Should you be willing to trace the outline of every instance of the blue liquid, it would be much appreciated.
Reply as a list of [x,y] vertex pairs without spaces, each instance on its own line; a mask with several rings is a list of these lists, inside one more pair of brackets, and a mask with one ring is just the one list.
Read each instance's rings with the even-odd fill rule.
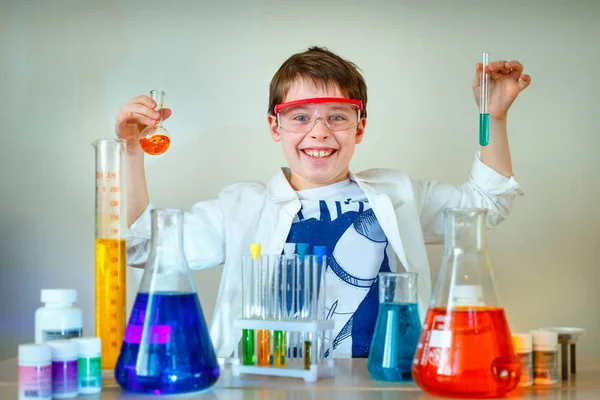
[[[153,394],[177,394],[204,390],[211,386],[218,380],[220,371],[198,298],[195,293],[138,293],[124,337],[122,346],[115,370],[115,379],[122,388],[130,392]],[[142,333],[144,326],[144,320],[148,321],[146,332]]]
[[373,379],[384,381],[407,381],[412,380],[411,369],[414,356],[418,343],[421,331],[421,325],[418,313],[418,307],[416,303],[380,303],[376,325],[367,364],[368,370]]

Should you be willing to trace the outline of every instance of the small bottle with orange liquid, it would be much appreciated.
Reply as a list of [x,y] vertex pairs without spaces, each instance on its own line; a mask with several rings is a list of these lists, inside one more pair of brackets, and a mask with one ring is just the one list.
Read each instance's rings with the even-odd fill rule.
[[520,363],[515,353],[511,334],[503,308],[498,305],[492,272],[485,240],[487,209],[446,209],[445,251],[421,334],[412,369],[413,378],[419,387],[430,394],[447,397],[478,398],[501,397],[515,388],[519,382],[521,371]]
[[160,119],[156,125],[147,126],[141,133],[140,140],[140,146],[142,147],[143,151],[150,155],[160,155],[167,151],[170,145],[170,139],[168,131],[163,126],[163,118],[161,110],[163,107],[165,93],[161,90],[150,90],[150,97],[156,102],[156,109],[160,114]]

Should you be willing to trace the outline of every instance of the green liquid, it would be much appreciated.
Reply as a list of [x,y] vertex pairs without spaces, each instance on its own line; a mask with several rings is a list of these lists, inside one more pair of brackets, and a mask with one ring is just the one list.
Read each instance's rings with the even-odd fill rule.
[[242,346],[242,353],[243,365],[255,365],[255,355],[254,342],[255,344],[254,335],[254,330],[248,329],[243,329]]
[[77,362],[78,372],[78,387],[80,391],[90,390],[96,388],[101,388],[101,357],[80,357]]
[[285,350],[286,352],[285,343],[285,332],[277,330],[279,331],[274,331],[273,339],[274,343],[273,344],[274,348],[273,365],[276,366],[281,367],[285,366]]
[[479,131],[479,144],[482,146],[487,146],[489,142],[489,114],[480,114]]

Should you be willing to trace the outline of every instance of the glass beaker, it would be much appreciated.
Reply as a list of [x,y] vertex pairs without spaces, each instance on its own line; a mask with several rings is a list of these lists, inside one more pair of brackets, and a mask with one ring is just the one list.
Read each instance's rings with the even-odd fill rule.
[[453,397],[500,397],[515,388],[519,381],[521,372],[519,362],[514,350],[510,331],[503,308],[498,305],[493,275],[486,247],[486,209],[445,209],[445,249],[416,353],[413,368],[413,379],[424,391],[435,395]]
[[421,330],[421,325],[418,312],[417,293],[417,273],[379,273],[379,309],[374,333],[367,362],[368,371],[373,379],[385,381],[405,381],[412,380],[411,369]]
[[168,131],[163,126],[163,115],[162,111],[165,93],[161,90],[150,90],[150,96],[156,103],[156,109],[160,115],[157,125],[147,126],[141,133],[139,141],[140,141],[140,145],[144,152],[150,155],[160,155],[167,151],[170,145],[170,137]]
[[96,190],[95,207],[96,211],[95,236],[95,333],[101,340],[101,369],[110,370],[114,369],[119,354],[125,327],[126,309],[126,242],[125,238],[126,222],[126,194],[123,186],[125,171],[126,141],[121,139],[102,139],[92,143],[95,149],[96,179]]
[[185,256],[183,248],[183,231],[184,211],[174,209],[153,209],[151,213],[152,225],[152,237],[151,250],[123,339],[123,343],[115,371],[115,378],[118,384],[126,390],[139,393],[158,394],[175,394],[205,390],[217,381],[220,372],[213,346]]

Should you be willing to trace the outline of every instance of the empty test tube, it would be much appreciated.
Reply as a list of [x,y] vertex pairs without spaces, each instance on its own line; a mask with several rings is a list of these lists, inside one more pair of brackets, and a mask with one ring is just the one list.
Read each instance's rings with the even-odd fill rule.
[[[314,253],[315,257],[314,261],[315,265],[312,274],[313,279],[311,283],[312,296],[311,297],[311,319],[318,320],[325,320],[324,310],[325,298],[319,294],[324,291],[324,287],[322,285],[324,280],[323,277],[326,271],[326,258],[327,250],[326,246],[314,246]],[[315,358],[314,362],[319,363],[324,351],[324,336],[323,332],[318,332],[316,339],[316,347],[314,350]]]

